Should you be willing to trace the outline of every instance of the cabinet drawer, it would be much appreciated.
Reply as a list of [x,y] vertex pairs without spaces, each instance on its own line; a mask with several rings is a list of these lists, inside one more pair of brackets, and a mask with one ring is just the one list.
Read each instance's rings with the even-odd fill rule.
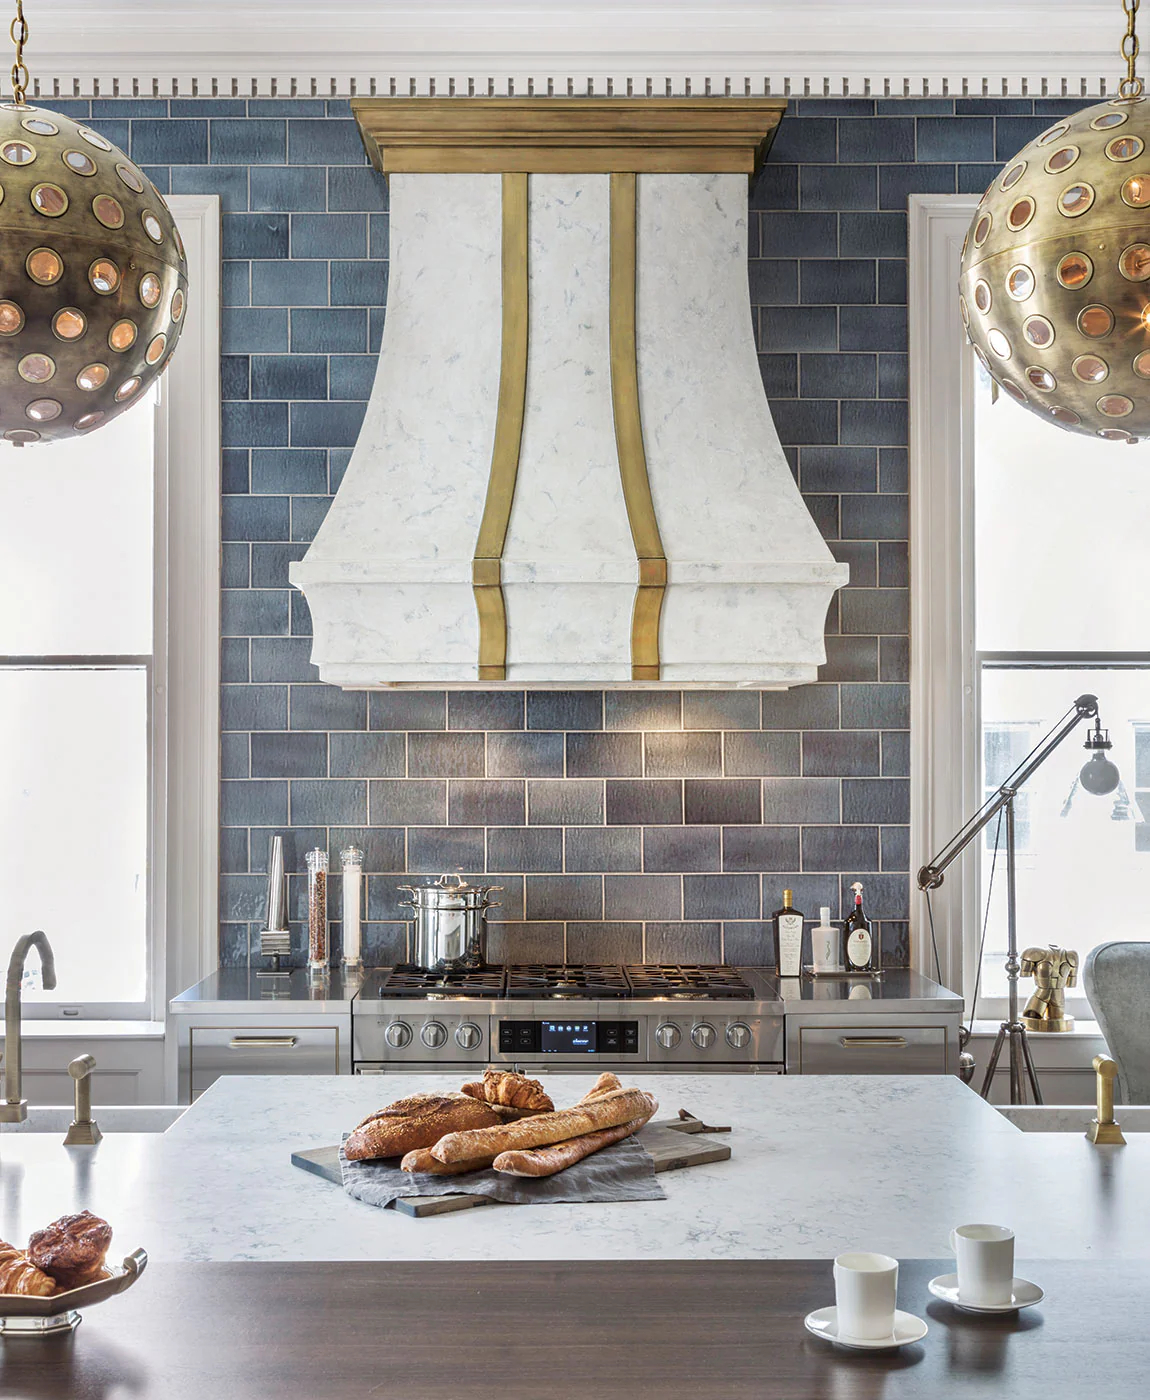
[[194,1099],[221,1075],[327,1075],[339,1073],[339,1026],[248,1026],[239,1027],[192,1027],[190,1033],[190,1062],[191,1094]]
[[856,1026],[807,1026],[798,1028],[797,1062],[792,1071],[804,1074],[947,1074],[947,1028],[943,1026],[860,1027]]

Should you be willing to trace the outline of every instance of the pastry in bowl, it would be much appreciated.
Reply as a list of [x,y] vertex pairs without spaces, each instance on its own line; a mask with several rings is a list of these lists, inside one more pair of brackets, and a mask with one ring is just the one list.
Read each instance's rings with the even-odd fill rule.
[[0,1294],[42,1297],[48,1297],[56,1293],[56,1284],[53,1279],[30,1262],[26,1254],[7,1243],[0,1241]]
[[50,1278],[63,1290],[71,1290],[105,1277],[105,1260],[113,1231],[106,1221],[86,1210],[77,1214],[65,1216],[31,1235],[28,1248],[28,1260]]

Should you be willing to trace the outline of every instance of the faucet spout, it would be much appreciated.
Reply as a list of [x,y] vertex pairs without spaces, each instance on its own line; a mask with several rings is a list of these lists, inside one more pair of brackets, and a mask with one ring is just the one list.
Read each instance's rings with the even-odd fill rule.
[[9,962],[6,985],[4,1068],[4,1100],[0,1105],[0,1122],[21,1122],[27,1118],[27,1105],[22,1096],[21,991],[24,967],[29,951],[34,947],[39,950],[43,985],[47,991],[56,987],[54,956],[45,932],[38,930],[17,940]]

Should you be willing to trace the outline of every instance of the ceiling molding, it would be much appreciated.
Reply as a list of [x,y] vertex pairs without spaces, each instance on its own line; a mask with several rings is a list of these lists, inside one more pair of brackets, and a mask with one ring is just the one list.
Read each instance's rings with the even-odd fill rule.
[[426,0],[334,0],[322,5],[295,0],[30,0],[27,58],[39,96],[504,96],[512,95],[953,96],[1076,96],[1113,91],[1120,75],[1118,43],[1124,28],[1119,0],[874,0],[617,0]]

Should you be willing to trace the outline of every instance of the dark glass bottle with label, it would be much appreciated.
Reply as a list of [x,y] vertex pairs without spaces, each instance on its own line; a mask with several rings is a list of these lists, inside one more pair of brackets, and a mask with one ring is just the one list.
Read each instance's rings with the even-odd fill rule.
[[773,915],[776,968],[780,977],[797,978],[801,975],[802,938],[804,915],[792,907],[793,891],[785,889],[783,907]]
[[863,910],[862,883],[856,882],[851,886],[855,896],[853,910],[844,923],[843,930],[843,967],[847,973],[878,974],[881,970],[877,931],[872,928]]

